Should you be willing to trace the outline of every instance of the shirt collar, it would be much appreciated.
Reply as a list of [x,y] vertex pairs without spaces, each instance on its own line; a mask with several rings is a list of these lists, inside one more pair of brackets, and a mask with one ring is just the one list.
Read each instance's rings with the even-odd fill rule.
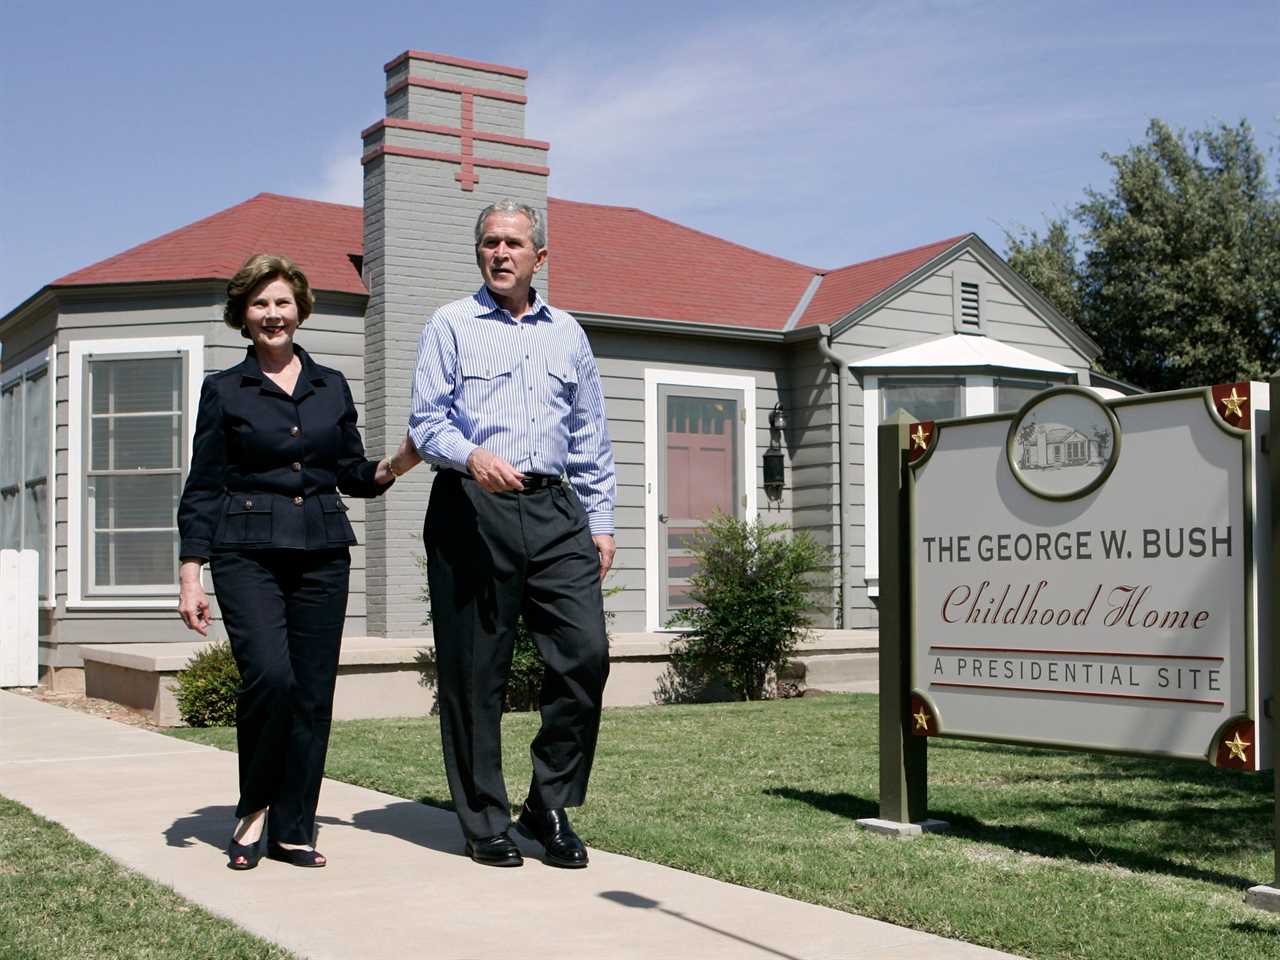
[[[295,355],[299,357],[302,368],[299,375],[299,382],[303,386],[295,388],[295,400],[311,394],[314,386],[324,386],[326,382],[326,375],[305,350],[295,343],[293,347]],[[275,392],[283,393],[262,371],[256,352],[255,345],[246,346],[246,356],[242,366],[241,386],[257,385]]]
[[[475,304],[474,316],[479,317],[492,315],[505,320],[510,320],[510,314],[497,303],[487,285],[482,285],[472,298]],[[523,318],[532,320],[551,319],[550,307],[540,295],[536,288],[530,288],[530,313]]]

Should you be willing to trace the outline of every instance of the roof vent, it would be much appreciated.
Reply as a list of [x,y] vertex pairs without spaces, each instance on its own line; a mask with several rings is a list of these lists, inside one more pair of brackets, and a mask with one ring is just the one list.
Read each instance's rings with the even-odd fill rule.
[[960,322],[964,325],[979,329],[981,322],[979,284],[974,282],[962,281],[960,285]]

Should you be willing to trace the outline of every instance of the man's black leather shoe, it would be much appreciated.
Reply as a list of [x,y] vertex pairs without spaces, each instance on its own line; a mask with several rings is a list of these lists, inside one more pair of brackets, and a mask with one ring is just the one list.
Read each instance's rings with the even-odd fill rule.
[[468,839],[465,845],[465,852],[475,862],[485,865],[503,867],[517,867],[523,865],[523,858],[518,847],[506,832],[492,837]]
[[548,810],[533,810],[526,801],[515,824],[521,834],[540,843],[545,849],[544,863],[565,868],[582,868],[588,866],[588,855],[586,847],[572,828],[563,808]]

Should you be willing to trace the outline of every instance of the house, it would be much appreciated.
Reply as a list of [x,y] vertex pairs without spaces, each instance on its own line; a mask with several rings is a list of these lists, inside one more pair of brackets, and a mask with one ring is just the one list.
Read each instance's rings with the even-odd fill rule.
[[[525,134],[525,70],[411,50],[385,65],[386,116],[363,131],[364,208],[263,194],[51,282],[0,318],[0,545],[33,547],[41,554],[41,662],[43,668],[79,668],[78,644],[186,641],[176,615],[177,506],[202,376],[238,362],[244,343],[219,317],[226,281],[252,251],[282,251],[299,261],[317,290],[319,303],[298,338],[320,361],[341,369],[351,382],[370,452],[390,451],[404,431],[417,336],[434,308],[478,288],[471,224],[484,204],[508,195],[547,210],[551,256],[541,287],[552,302],[575,313],[589,334],[603,377],[618,469],[615,631],[625,636],[655,635],[687,597],[688,539],[714,510],[769,519],[809,533],[831,550],[831,586],[818,611],[818,627],[873,630],[877,623],[876,426],[899,409],[925,420],[1014,409],[1035,392],[1056,383],[1096,383],[1097,345],[1030,287],[976,234],[964,234],[838,269],[822,269],[774,257],[631,208],[547,198],[548,144]],[[350,503],[357,534],[347,629],[350,636],[423,638],[421,522],[433,473],[422,468],[405,477],[392,497]],[[773,445],[784,454],[783,482],[764,484],[762,456]]]

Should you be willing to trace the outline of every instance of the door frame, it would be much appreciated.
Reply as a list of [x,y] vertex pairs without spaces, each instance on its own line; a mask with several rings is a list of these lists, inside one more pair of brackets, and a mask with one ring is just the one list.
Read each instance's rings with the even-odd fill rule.
[[658,385],[696,387],[742,391],[745,417],[741,434],[741,467],[740,487],[747,499],[743,515],[750,522],[757,516],[756,450],[757,444],[756,380],[752,377],[678,369],[645,368],[644,420],[645,432],[644,456],[645,476],[645,623],[647,632],[669,632],[659,623],[661,579],[659,564],[659,482],[658,471],[660,439]]

